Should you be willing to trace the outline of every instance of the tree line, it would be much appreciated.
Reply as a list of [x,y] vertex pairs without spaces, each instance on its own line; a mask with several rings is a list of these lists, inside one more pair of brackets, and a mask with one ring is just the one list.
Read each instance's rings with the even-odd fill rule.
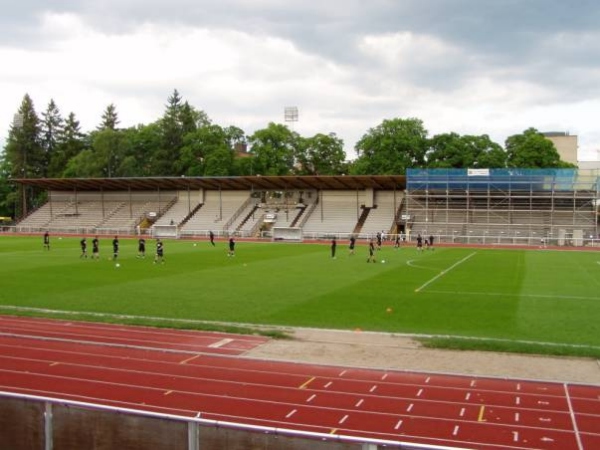
[[367,131],[355,145],[356,159],[347,161],[343,141],[334,133],[319,133],[311,137],[303,137],[283,124],[271,123],[249,135],[238,127],[220,125],[213,122],[207,113],[192,106],[176,90],[168,97],[162,117],[151,123],[121,129],[116,105],[107,106],[96,129],[90,132],[83,132],[74,112],[63,117],[55,101],[51,100],[39,116],[30,97],[26,93],[10,127],[8,138],[0,158],[0,216],[19,216],[44,201],[43,193],[32,190],[18,192],[17,187],[9,181],[13,178],[81,178],[172,176],[316,175],[363,175],[404,174],[407,168],[560,168],[573,166],[562,161],[553,144],[533,127],[506,139],[504,148],[485,135],[476,136],[445,133],[430,137],[422,121],[416,118],[396,118],[386,120]]

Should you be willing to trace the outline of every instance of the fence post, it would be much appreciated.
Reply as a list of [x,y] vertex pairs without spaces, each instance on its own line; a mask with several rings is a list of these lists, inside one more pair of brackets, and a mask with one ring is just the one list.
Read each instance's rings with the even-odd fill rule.
[[188,424],[188,450],[199,450],[199,430],[198,423],[191,421]]
[[44,422],[45,444],[45,450],[53,450],[53,423],[52,404],[49,402],[45,402]]

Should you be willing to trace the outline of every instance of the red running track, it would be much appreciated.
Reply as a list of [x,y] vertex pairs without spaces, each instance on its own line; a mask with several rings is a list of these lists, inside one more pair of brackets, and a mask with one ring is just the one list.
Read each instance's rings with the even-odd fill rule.
[[350,368],[264,361],[238,357],[248,350],[267,341],[263,337],[185,331],[0,316],[0,391],[28,394],[193,417],[255,425],[435,445],[441,445],[489,450],[507,449],[590,450],[600,449],[600,386],[582,385]]

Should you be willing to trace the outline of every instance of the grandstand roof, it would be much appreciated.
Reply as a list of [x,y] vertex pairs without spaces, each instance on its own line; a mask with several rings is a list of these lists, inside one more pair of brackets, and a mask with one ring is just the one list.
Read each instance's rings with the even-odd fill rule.
[[133,190],[137,191],[158,190],[185,190],[189,189],[230,190],[275,190],[300,189],[352,190],[370,188],[383,190],[406,189],[406,176],[395,175],[351,176],[346,175],[336,176],[258,176],[222,177],[154,177],[111,178],[32,178],[12,179],[19,184],[38,187],[43,189],[59,191],[72,190],[95,190],[114,191]]

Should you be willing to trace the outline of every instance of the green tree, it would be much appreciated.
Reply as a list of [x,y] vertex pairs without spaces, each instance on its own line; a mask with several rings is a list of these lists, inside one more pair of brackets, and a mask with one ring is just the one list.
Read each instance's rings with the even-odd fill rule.
[[487,135],[477,136],[473,136],[469,135],[461,136],[456,133],[446,133],[437,135],[431,138],[427,155],[427,167],[434,168],[500,168],[505,167],[506,161],[506,155],[501,146],[493,142]]
[[560,156],[553,143],[534,128],[529,128],[522,133],[508,137],[505,143],[507,154],[507,166],[513,168],[557,168],[576,167],[571,164],[561,161]]
[[190,106],[188,102],[183,102],[182,98],[176,88],[168,99],[165,111],[159,122],[161,129],[162,140],[160,149],[154,155],[152,159],[152,171],[155,176],[174,176],[183,174],[178,167],[185,165],[179,162],[184,144],[184,139],[187,134],[193,133],[198,129],[210,125],[210,120],[204,111],[199,111]]
[[62,138],[64,121],[61,116],[58,108],[53,99],[51,99],[47,107],[46,111],[42,113],[43,119],[41,123],[42,145],[46,155],[43,171],[43,176],[49,176],[49,167],[51,160],[52,160]]
[[76,156],[88,146],[87,137],[80,129],[80,122],[76,119],[75,115],[72,111],[65,121],[62,131],[56,146],[51,155],[48,170],[48,177],[63,177],[66,168],[70,159]]
[[150,176],[155,175],[154,168],[159,165],[157,158],[161,158],[162,134],[162,129],[159,121],[146,125],[138,125],[137,127],[129,128],[125,138],[129,141],[128,145],[134,159],[137,163],[136,176]]
[[104,176],[103,168],[100,161],[91,149],[85,149],[69,160],[63,174],[68,178],[95,178]]
[[427,148],[427,133],[421,120],[414,118],[405,119],[398,118],[385,120],[378,126],[369,130],[357,143],[355,149],[358,156],[351,168],[353,174],[404,174],[407,168],[418,167],[423,167],[425,162],[425,155]]
[[0,216],[9,217],[14,217],[18,199],[16,187],[10,182],[11,176],[11,169],[10,164],[7,160],[6,153],[0,151]]
[[255,174],[281,176],[290,174],[293,168],[294,162],[294,154],[296,153],[299,143],[299,136],[285,125],[270,123],[266,128],[255,131],[249,138],[249,142],[251,146],[250,153],[254,156],[253,160]]
[[[46,165],[46,156],[41,141],[41,134],[40,121],[35,110],[32,99],[27,93],[23,99],[15,120],[11,126],[5,148],[6,160],[10,173],[10,178],[32,178],[44,176]],[[37,206],[39,197],[41,193],[33,189],[21,186],[19,193],[19,206],[16,211],[17,217],[24,217],[31,208]]]
[[107,130],[116,130],[117,126],[120,122],[116,109],[115,105],[111,103],[106,108],[102,115],[102,120],[100,124],[97,129],[98,131]]
[[205,125],[190,133],[185,136],[180,158],[175,165],[178,173],[189,176],[223,176],[230,175],[232,171],[233,159],[233,150],[229,147],[228,137],[224,129],[217,125]]
[[95,161],[93,166],[100,169],[100,173],[96,176],[110,177],[119,177],[132,175],[126,171],[131,170],[132,161],[130,157],[132,152],[130,151],[129,142],[126,138],[126,134],[121,130],[115,130],[107,128],[103,130],[92,133],[91,140],[91,146]]
[[334,132],[326,135],[319,133],[312,137],[301,140],[301,145],[298,146],[296,157],[298,165],[297,173],[304,175],[339,175],[344,173],[347,169],[345,162],[344,144],[342,139],[338,138]]

